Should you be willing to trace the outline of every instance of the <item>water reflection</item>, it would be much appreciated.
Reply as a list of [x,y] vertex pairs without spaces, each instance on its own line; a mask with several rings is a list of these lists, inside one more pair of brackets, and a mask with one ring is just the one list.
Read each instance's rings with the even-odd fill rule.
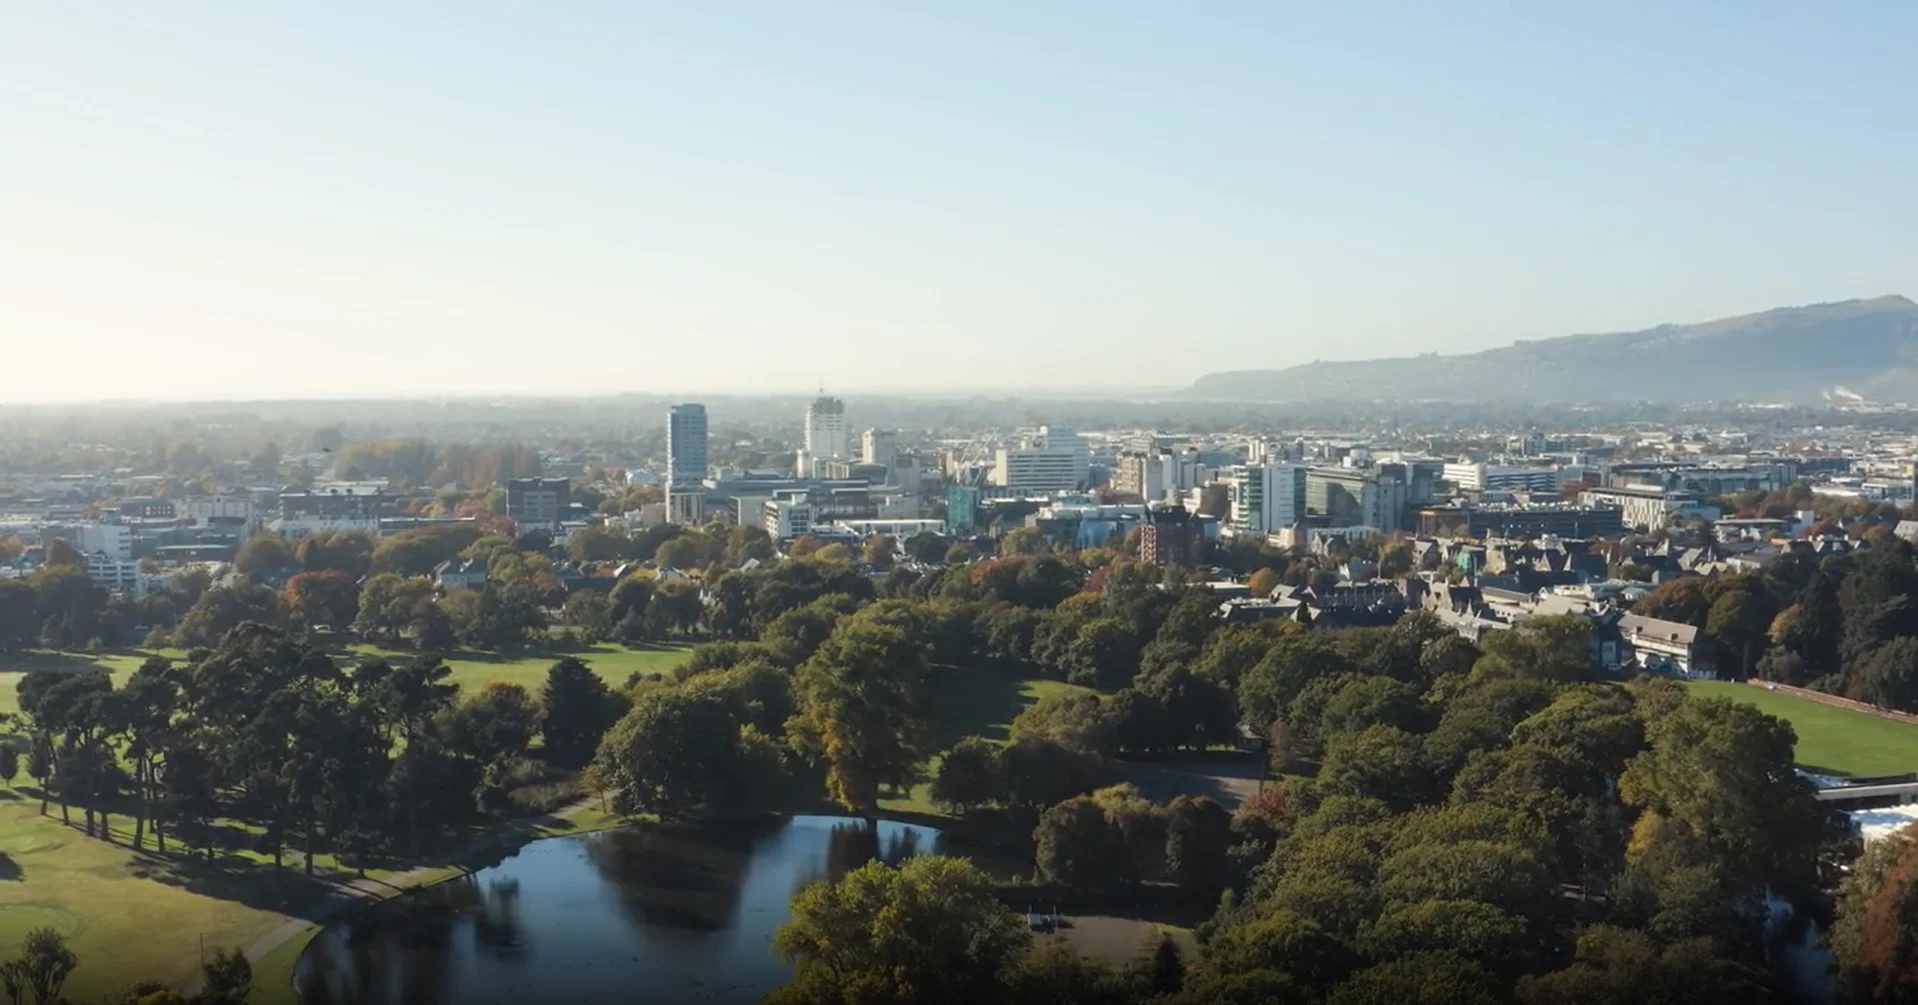
[[790,895],[817,877],[837,877],[875,858],[892,863],[938,848],[938,832],[908,825],[827,817],[800,817],[757,824],[691,829],[643,828],[537,842],[489,869],[367,909],[319,934],[301,960],[295,980],[305,1005],[457,1005],[535,1001],[747,1003],[785,980],[789,969],[770,952],[771,935],[786,918]]

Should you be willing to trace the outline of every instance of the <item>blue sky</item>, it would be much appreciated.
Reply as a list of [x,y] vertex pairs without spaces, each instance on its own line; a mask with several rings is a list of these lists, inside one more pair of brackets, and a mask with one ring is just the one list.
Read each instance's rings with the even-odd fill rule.
[[1741,3],[1473,4],[1083,3],[849,4],[220,4],[179,2],[19,6],[0,23],[0,342],[10,371],[44,374],[4,398],[199,397],[530,391],[1010,388],[1179,385],[1206,371],[1485,346],[1573,332],[1630,329],[1807,302],[1917,291],[1918,5]]

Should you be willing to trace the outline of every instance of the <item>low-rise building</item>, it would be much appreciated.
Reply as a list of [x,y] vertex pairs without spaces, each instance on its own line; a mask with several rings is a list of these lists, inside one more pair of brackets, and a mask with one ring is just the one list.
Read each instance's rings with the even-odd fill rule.
[[442,562],[434,570],[434,579],[441,587],[452,588],[483,589],[488,580],[488,568],[486,562],[475,558],[455,559]]

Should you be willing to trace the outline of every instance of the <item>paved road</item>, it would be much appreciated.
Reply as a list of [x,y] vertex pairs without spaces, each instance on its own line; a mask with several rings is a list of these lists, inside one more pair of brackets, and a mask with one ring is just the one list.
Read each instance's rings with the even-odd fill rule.
[[[410,889],[430,876],[443,870],[445,866],[423,866],[386,879],[358,879],[339,887],[244,948],[247,960],[257,962],[317,924],[325,923],[353,904],[384,899]],[[553,817],[565,818],[596,805],[598,796],[583,798],[551,814],[532,819],[516,821],[499,831],[484,835],[457,848],[448,858],[454,862],[466,861],[503,842],[521,837]],[[184,993],[190,997],[202,991],[204,979],[202,974],[190,981]]]

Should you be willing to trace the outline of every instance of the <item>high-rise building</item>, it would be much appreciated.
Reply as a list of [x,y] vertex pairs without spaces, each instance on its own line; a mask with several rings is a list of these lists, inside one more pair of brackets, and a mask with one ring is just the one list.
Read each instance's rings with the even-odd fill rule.
[[1133,451],[1120,454],[1114,475],[1113,488],[1120,493],[1136,496],[1146,503],[1162,501],[1167,497],[1169,485],[1175,490],[1178,478],[1176,457],[1170,453],[1155,451]]
[[864,463],[882,466],[890,470],[897,461],[899,435],[897,431],[888,429],[868,429],[861,436],[861,459]]
[[1203,519],[1180,506],[1150,508],[1142,528],[1139,558],[1142,562],[1159,566],[1197,567],[1205,556],[1206,537]]
[[520,530],[542,529],[550,532],[557,531],[571,504],[570,480],[563,478],[546,478],[530,477],[509,479],[506,488],[507,515]]
[[1303,467],[1287,464],[1238,465],[1227,470],[1224,480],[1228,488],[1230,505],[1229,529],[1236,536],[1260,536],[1304,523],[1306,513],[1306,471]]
[[1070,428],[1041,426],[1036,432],[1025,436],[1015,445],[999,447],[990,482],[1015,494],[1040,493],[1076,490],[1086,483],[1089,472],[1090,452],[1084,439]]
[[704,404],[685,403],[671,406],[668,417],[667,454],[667,482],[669,491],[700,488],[707,475],[709,466],[707,413]]
[[851,459],[850,438],[846,423],[844,402],[839,399],[822,395],[812,401],[804,417],[803,444],[796,460],[795,475],[801,478],[818,477],[820,469],[826,462]]
[[704,521],[704,482],[709,468],[707,412],[703,403],[685,403],[670,407],[668,417],[666,491],[666,518],[668,523],[679,525],[696,525]]

